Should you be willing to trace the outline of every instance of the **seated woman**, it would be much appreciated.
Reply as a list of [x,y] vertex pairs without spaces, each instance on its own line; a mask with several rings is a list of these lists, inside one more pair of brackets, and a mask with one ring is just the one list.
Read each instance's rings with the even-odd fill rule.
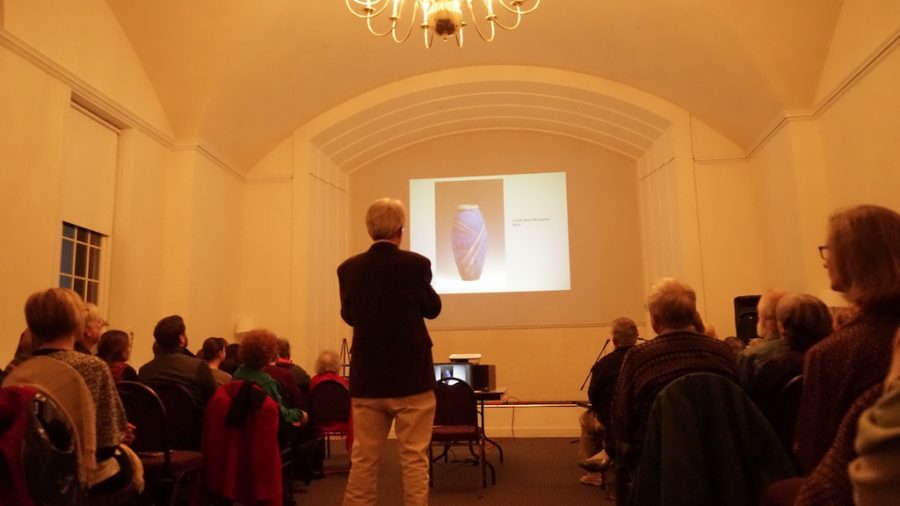
[[264,371],[267,366],[277,358],[277,336],[269,330],[263,329],[255,329],[246,333],[242,340],[238,354],[241,364],[233,375],[233,379],[247,381],[257,384],[270,397],[278,403],[282,422],[301,426],[309,419],[304,411],[289,406],[282,397],[279,385],[271,376]]
[[127,381],[137,381],[137,372],[126,362],[129,360],[131,351],[130,337],[126,332],[119,330],[110,330],[103,333],[100,338],[97,351],[97,356],[107,364],[113,377],[116,382]]
[[231,375],[235,372],[240,365],[239,352],[240,345],[236,343],[230,343],[225,346],[225,356],[222,362],[218,366],[219,369]]
[[25,306],[25,314],[28,325],[37,346],[34,356],[46,356],[64,363],[76,370],[83,379],[93,399],[96,412],[96,457],[99,473],[96,477],[97,481],[92,484],[92,490],[110,491],[125,487],[132,480],[134,472],[125,454],[117,449],[119,445],[125,443],[132,438],[126,419],[126,415],[109,368],[104,361],[92,355],[74,351],[76,338],[83,334],[85,311],[80,295],[70,289],[52,288],[30,295]]
[[786,347],[778,351],[757,370],[751,381],[747,392],[768,418],[770,408],[784,385],[794,377],[802,374],[804,356],[807,350],[832,333],[832,319],[827,306],[820,300],[812,295],[791,293],[784,296],[777,303],[775,312],[778,331],[785,343]]
[[227,341],[223,338],[219,337],[209,337],[204,341],[201,349],[197,354],[198,357],[207,362],[217,386],[220,386],[232,380],[231,374],[219,368],[226,356],[225,350],[228,345]]

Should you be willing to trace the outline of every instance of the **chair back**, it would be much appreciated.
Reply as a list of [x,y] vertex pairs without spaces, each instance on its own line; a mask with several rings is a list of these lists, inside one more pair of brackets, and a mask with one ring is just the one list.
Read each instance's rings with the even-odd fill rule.
[[[636,468],[622,469],[617,459],[617,491],[623,504],[650,506],[665,504],[725,504],[737,506],[755,506],[769,483],[796,475],[795,467],[766,419],[742,389],[734,382],[724,376],[708,373],[693,373],[674,380],[658,394],[648,417],[646,435]],[[634,476],[632,491],[627,489],[629,475]]]
[[464,381],[454,377],[442,378],[436,382],[434,391],[436,403],[434,426],[467,426],[476,427],[478,423],[477,405],[474,391],[470,385]]
[[802,375],[797,375],[788,381],[779,391],[774,400],[769,418],[773,428],[781,441],[785,449],[790,452],[793,447],[793,442],[795,430],[803,388]]
[[256,385],[242,381],[232,381],[219,387],[207,405],[207,414],[204,420],[203,451],[205,458],[205,480],[208,492],[220,497],[247,504],[282,504],[282,463],[278,437],[280,415],[278,404],[268,396]]
[[348,389],[338,381],[323,381],[315,386],[309,393],[309,413],[311,421],[315,426],[323,426],[333,424],[347,423],[350,417],[351,407],[351,398]]
[[130,446],[137,453],[159,452],[169,453],[170,448],[168,442],[168,436],[167,411],[161,399],[153,389],[141,383],[129,381],[124,381],[117,384],[117,388],[129,422],[135,425],[134,434],[135,438]]
[[169,449],[200,451],[203,422],[203,409],[198,405],[191,394],[183,385],[169,382],[148,382],[147,384],[158,396],[165,408],[168,434]]
[[54,399],[71,419],[77,436],[76,442],[79,455],[79,480],[86,488],[98,481],[101,473],[96,460],[96,410],[92,395],[80,374],[73,368],[67,364],[47,356],[34,356],[21,363],[4,378],[3,386],[22,385],[33,385]]
[[71,418],[55,400],[36,386],[19,385],[0,388],[0,461],[6,465],[0,465],[0,497],[12,504],[59,505],[78,504],[82,496],[82,485],[79,480],[77,437]]

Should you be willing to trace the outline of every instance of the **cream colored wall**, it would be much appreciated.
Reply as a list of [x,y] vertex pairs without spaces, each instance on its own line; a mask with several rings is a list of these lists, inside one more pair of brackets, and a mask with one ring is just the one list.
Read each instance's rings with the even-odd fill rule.
[[60,164],[65,113],[69,106],[68,89],[4,48],[0,48],[0,104],[0,117],[4,126],[0,130],[0,201],[4,202],[4,212],[0,213],[0,224],[6,238],[0,265],[0,277],[3,281],[4,304],[0,304],[0,319],[9,328],[8,336],[0,340],[0,360],[3,364],[11,358],[15,349],[19,332],[25,328],[23,309],[26,296],[37,290],[58,283],[60,227],[58,206],[61,169]]
[[289,137],[253,169],[244,190],[244,200],[240,241],[242,276],[240,286],[239,317],[254,325],[264,326],[292,341],[295,349],[298,344],[291,332],[290,317],[292,303],[290,278],[289,274],[292,270],[292,238],[291,231],[293,200],[292,186],[293,156],[293,138]]
[[[215,336],[233,338],[239,301],[241,260],[241,220],[243,203],[243,181],[220,167],[206,156],[199,156],[194,169],[194,181],[189,203],[193,208],[193,220],[190,232],[189,261],[189,305],[185,316],[188,321],[192,349],[196,349],[206,337]],[[176,249],[181,246],[173,243],[172,248]]]
[[310,366],[320,350],[327,348],[339,352],[342,339],[350,337],[339,316],[340,307],[336,271],[338,265],[346,258],[348,221],[348,177],[338,166],[318,151],[314,151],[305,176],[307,183],[307,205],[309,225],[305,235],[308,246],[308,316],[303,337],[304,352]]
[[110,274],[109,320],[112,327],[124,329],[135,334],[131,362],[138,366],[152,358],[152,328],[166,309],[163,296],[166,267],[165,261],[167,229],[164,221],[165,197],[169,192],[167,176],[174,166],[174,155],[169,149],[139,131],[127,130],[121,135],[119,154],[120,165],[113,235],[114,241],[111,246],[112,262]]
[[890,51],[854,85],[820,115],[817,122],[821,140],[823,169],[829,209],[864,203],[877,203],[900,211],[900,144],[897,140],[897,134],[900,130],[900,94],[897,90],[900,79],[900,43],[895,42]]
[[[18,247],[5,249],[0,263],[9,301],[0,311],[0,317],[11,329],[25,328],[22,306],[28,294],[57,284],[60,240],[63,134],[73,99],[122,127],[117,149],[111,239],[107,248],[109,292],[101,305],[107,308],[111,327],[132,331],[136,337],[132,361],[137,367],[151,358],[152,327],[161,316],[177,312],[185,315],[194,348],[207,335],[231,336],[238,310],[241,264],[240,234],[244,179],[197,146],[176,147],[168,132],[168,124],[142,68],[104,2],[5,2],[4,27],[0,32],[0,111],[4,126],[0,133],[0,158],[3,162],[1,196],[9,205],[0,222]],[[67,200],[67,214],[92,215],[92,199]],[[0,361],[10,359],[17,341],[12,338],[0,341]],[[90,31],[90,38],[75,30]],[[47,9],[56,9],[49,19]]]
[[123,104],[138,117],[164,132],[171,131],[163,110],[140,62],[110,9],[103,0],[80,0],[76,2],[68,0],[5,0],[5,13],[4,28],[80,80],[116,102]]

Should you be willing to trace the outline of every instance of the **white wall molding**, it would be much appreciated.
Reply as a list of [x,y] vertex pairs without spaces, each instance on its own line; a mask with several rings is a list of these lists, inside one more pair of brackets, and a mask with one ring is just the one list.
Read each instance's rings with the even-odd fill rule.
[[152,124],[115,101],[75,74],[44,55],[4,28],[0,28],[0,44],[71,88],[74,100],[85,106],[85,102],[89,104],[88,108],[105,119],[138,129],[165,146],[172,147],[174,143],[172,135]]
[[842,96],[856,85],[890,53],[900,45],[900,29],[898,29],[881,44],[877,47],[857,66],[844,78],[837,83],[832,90],[823,97],[811,108],[788,111],[784,112],[774,119],[744,156],[730,157],[695,157],[694,162],[700,164],[711,164],[749,161],[758,152],[787,125],[792,122],[800,120],[811,120],[820,116],[839,100]]
[[81,78],[34,48],[4,28],[0,26],[0,44],[52,77],[60,81],[71,89],[73,103],[121,129],[133,128],[145,134],[163,146],[174,151],[195,150],[231,175],[243,182],[247,182],[245,175],[237,169],[204,140],[177,141],[173,135],[153,124],[116,101]]
[[191,141],[173,144],[172,149],[177,152],[188,151],[193,151],[203,156],[228,174],[234,177],[244,184],[248,181],[244,174],[237,170],[222,157],[217,151],[202,140],[197,139]]

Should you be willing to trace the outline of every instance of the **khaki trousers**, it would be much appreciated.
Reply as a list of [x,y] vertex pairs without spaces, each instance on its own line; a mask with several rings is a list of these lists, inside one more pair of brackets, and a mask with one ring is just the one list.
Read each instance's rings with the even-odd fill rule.
[[352,398],[354,440],[351,455],[351,467],[343,502],[343,506],[372,506],[376,503],[378,471],[383,447],[393,422],[399,445],[399,456],[402,470],[403,506],[426,506],[428,502],[428,463],[427,449],[430,443],[435,410],[435,398],[432,390],[420,394],[396,398]]
[[604,447],[604,443],[605,431],[603,426],[592,411],[587,410],[578,418],[581,426],[581,435],[579,443],[579,452],[583,460],[589,458],[600,452]]

